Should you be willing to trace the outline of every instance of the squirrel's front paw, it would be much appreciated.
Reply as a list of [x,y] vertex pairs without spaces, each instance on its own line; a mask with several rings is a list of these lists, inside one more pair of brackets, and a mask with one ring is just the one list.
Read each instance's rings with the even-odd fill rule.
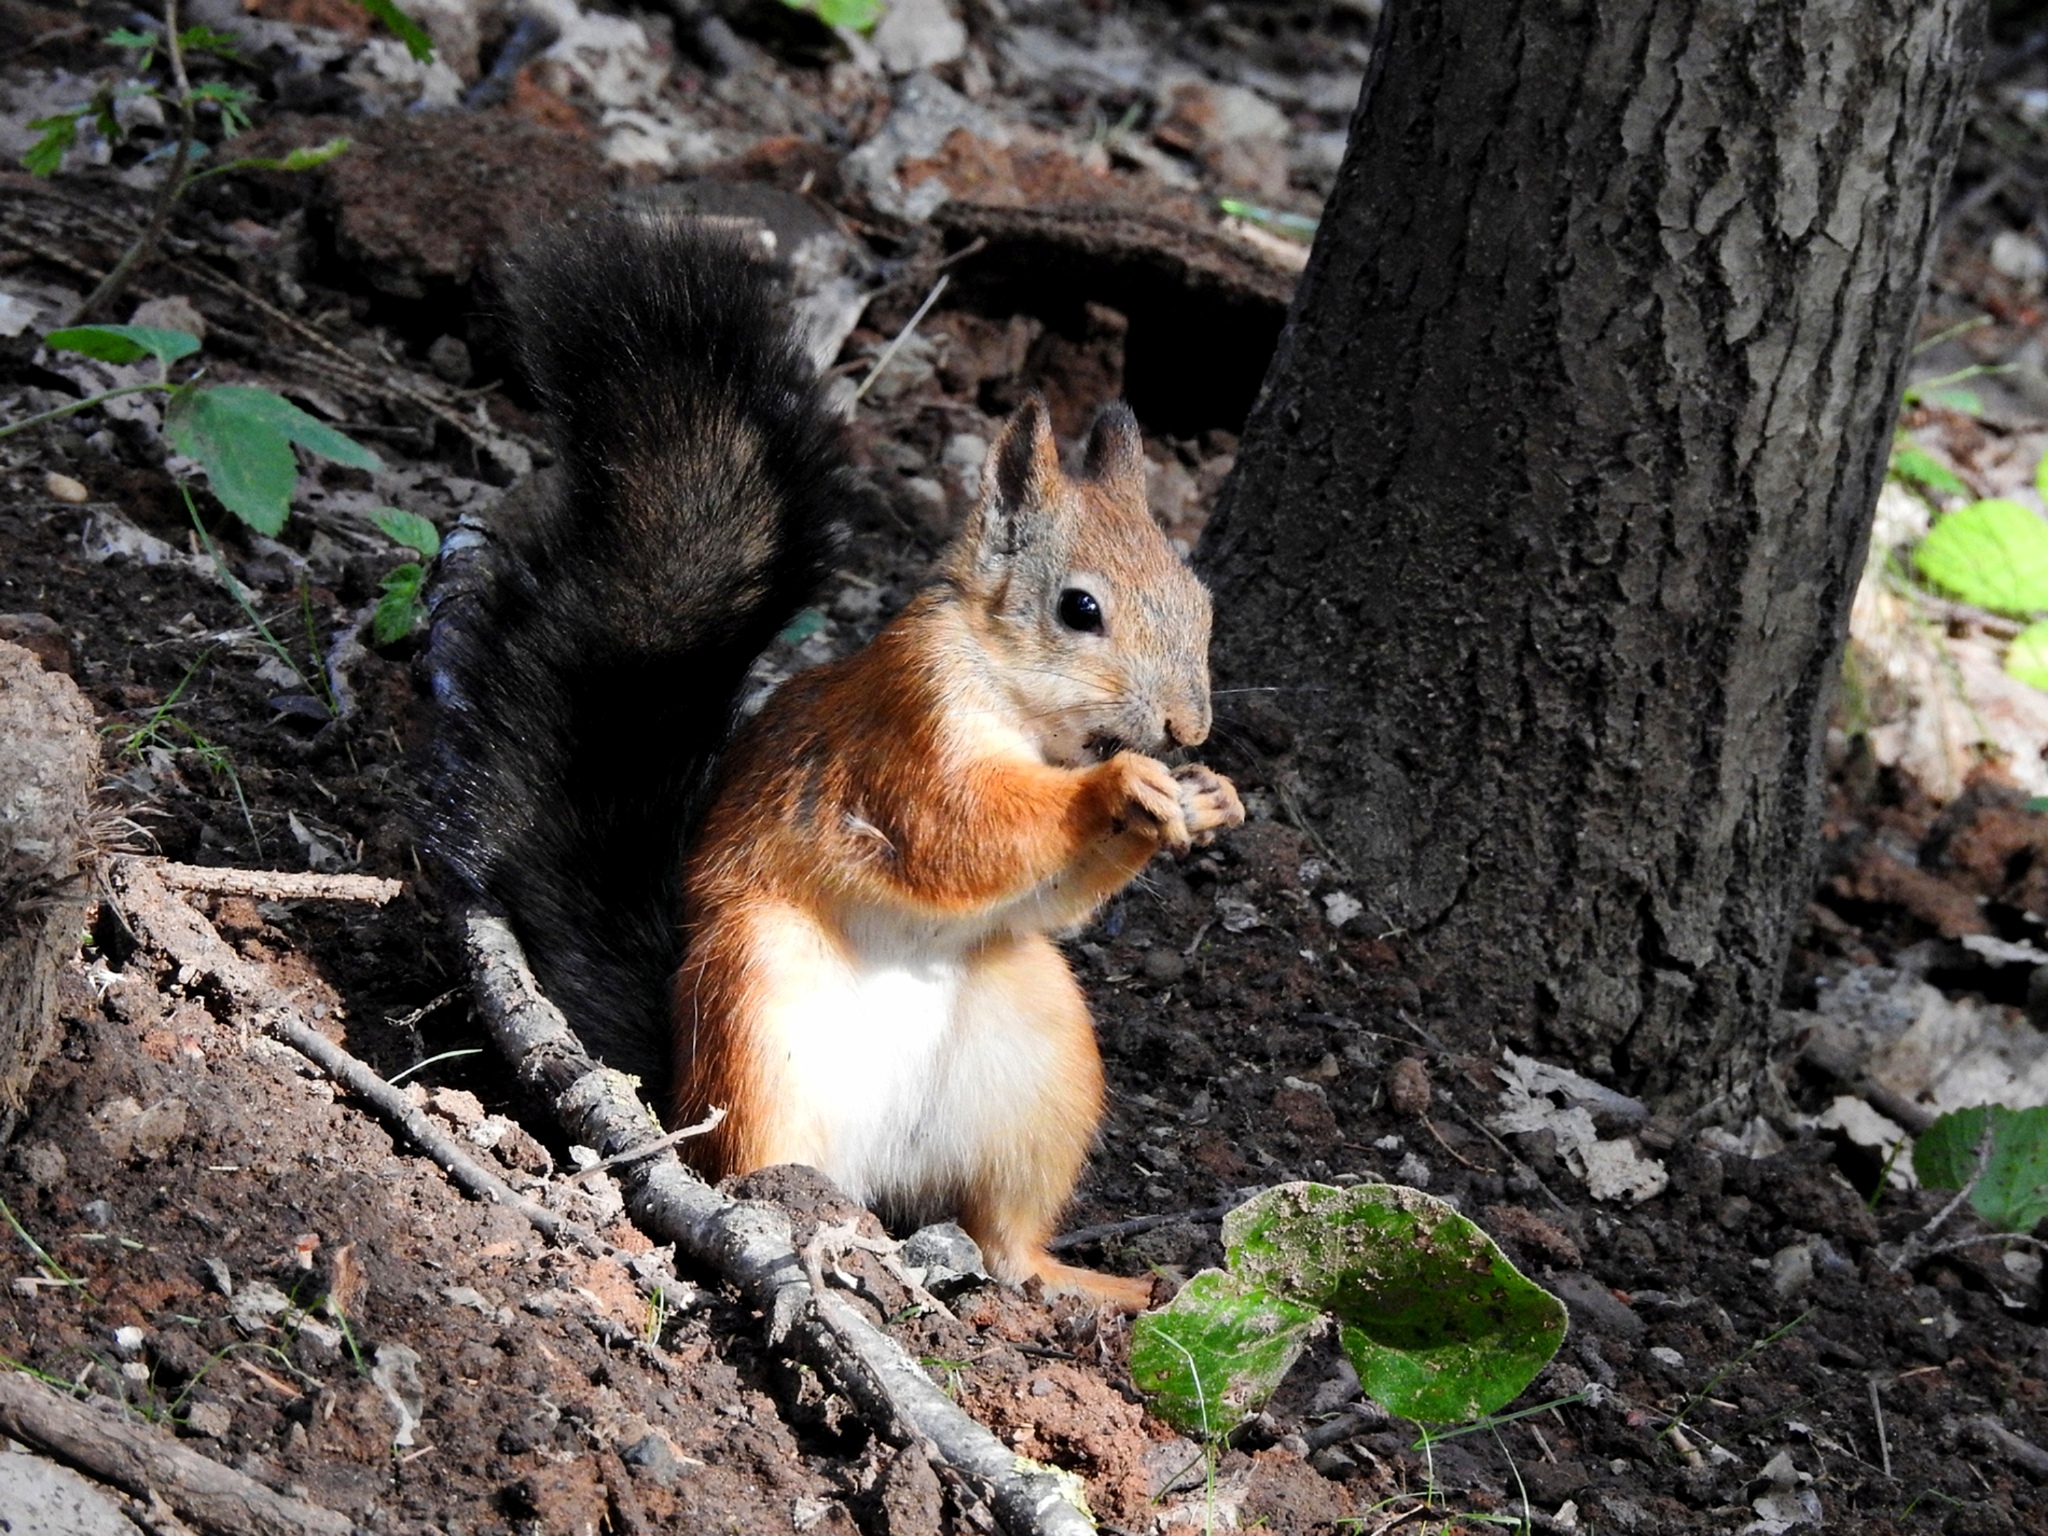
[[1184,796],[1172,770],[1155,759],[1129,752],[1118,754],[1105,766],[1116,774],[1119,804],[1112,813],[1118,822],[1139,825],[1154,834],[1163,845],[1180,852],[1190,847],[1191,835],[1184,810]]
[[1183,818],[1192,842],[1201,846],[1213,841],[1216,830],[1241,825],[1244,820],[1244,809],[1234,786],[1228,779],[1201,765],[1191,764],[1176,769],[1173,774]]

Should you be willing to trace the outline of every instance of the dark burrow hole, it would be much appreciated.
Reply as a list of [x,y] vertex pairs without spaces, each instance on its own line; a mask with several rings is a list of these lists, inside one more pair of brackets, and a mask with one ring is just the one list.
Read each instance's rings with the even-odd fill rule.
[[1081,347],[1100,329],[1099,312],[1107,309],[1129,323],[1122,341],[1124,395],[1147,433],[1189,439],[1214,429],[1240,434],[1276,347],[1285,315],[1284,304],[1216,282],[1188,279],[1166,251],[1108,255],[1075,247],[1055,238],[1004,237],[967,257],[958,267],[949,302],[991,317],[1027,314],[1043,323],[1048,334]]

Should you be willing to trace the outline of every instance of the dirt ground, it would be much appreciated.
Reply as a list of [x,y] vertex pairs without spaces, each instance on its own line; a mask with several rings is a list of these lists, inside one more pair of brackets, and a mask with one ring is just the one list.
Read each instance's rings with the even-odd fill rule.
[[[418,840],[426,714],[411,640],[375,647],[363,625],[397,552],[362,515],[393,503],[452,528],[546,458],[490,314],[490,255],[540,221],[616,196],[759,220],[816,261],[803,292],[866,298],[828,366],[857,380],[944,275],[942,298],[853,411],[848,437],[870,489],[839,572],[761,665],[762,684],[861,643],[902,603],[964,506],[1000,415],[1037,387],[1070,438],[1099,402],[1128,392],[1147,430],[1155,505],[1192,545],[1276,336],[1300,247],[1216,215],[1217,194],[1312,218],[1371,35],[1361,6],[970,7],[967,51],[907,80],[774,12],[736,12],[746,67],[716,76],[663,18],[645,21],[664,83],[608,104],[641,56],[629,48],[506,72],[500,104],[413,113],[404,94],[435,89],[369,56],[356,12],[313,0],[261,0],[257,142],[266,152],[349,132],[357,147],[319,174],[222,177],[193,198],[132,296],[205,336],[212,378],[266,383],[378,449],[380,472],[307,462],[293,518],[276,542],[247,533],[202,495],[206,526],[279,645],[268,645],[201,550],[148,410],[94,412],[0,445],[0,628],[79,683],[102,717],[105,792],[131,846],[192,863],[397,876],[406,892],[390,906],[200,898],[220,932],[289,987],[309,1018],[470,1138],[519,1187],[644,1251],[605,1178],[569,1185],[570,1150],[484,1047]],[[984,1286],[923,1317],[867,1268],[869,1298],[939,1383],[1022,1454],[1079,1472],[1106,1530],[1250,1526],[1285,1534],[1500,1526],[1629,1533],[2048,1531],[2048,1332],[2040,1270],[1985,1244],[1896,1269],[1892,1260],[1944,1199],[1891,1187],[1870,1149],[1815,1123],[1840,1087],[1800,1055],[1854,976],[1910,974],[2021,1031],[2043,1004],[1969,935],[2031,943],[2048,920],[2048,826],[1993,764],[1946,802],[1841,731],[1824,868],[1785,994],[1782,1089],[1761,1128],[1684,1125],[1611,1107],[1600,1127],[1662,1163],[1669,1182],[1642,1202],[1594,1200],[1551,1132],[1496,1133],[1504,1064],[1439,1050],[1397,941],[1360,931],[1342,869],[1292,813],[1287,713],[1258,696],[1221,701],[1211,760],[1246,791],[1250,823],[1182,863],[1162,861],[1069,947],[1096,1009],[1112,1106],[1069,1226],[1166,1217],[1150,1229],[1077,1247],[1078,1261],[1176,1280],[1222,1258],[1209,1208],[1275,1182],[1397,1180],[1455,1202],[1571,1308],[1571,1337],[1509,1421],[1435,1441],[1365,1403],[1332,1341],[1321,1341],[1205,1479],[1197,1449],[1146,1414],[1126,1372],[1127,1323]],[[64,977],[62,1041],[0,1151],[0,1201],[76,1284],[57,1283],[17,1236],[0,1238],[0,1357],[133,1406],[207,1454],[381,1532],[952,1532],[990,1529],[986,1512],[765,1347],[762,1324],[703,1274],[656,1298],[633,1265],[553,1249],[510,1212],[471,1200],[302,1059],[132,942],[108,908]],[[40,352],[36,338],[115,258],[149,196],[133,169],[151,135],[46,182],[0,171],[0,289],[44,316],[0,339],[0,421],[122,379],[115,369]],[[2040,286],[1989,261],[1993,238],[2033,218],[2034,162],[1993,129],[2048,79],[2029,54],[1997,56],[1932,312],[1994,315],[1973,356],[2002,361],[2038,347]],[[110,62],[94,39],[125,12],[0,0],[0,88],[16,121]],[[455,8],[472,26],[435,33],[461,87],[481,81],[512,30],[505,11]],[[992,119],[910,135],[902,100],[927,77]],[[1387,1084],[1420,1061],[1433,1090],[1426,1117],[1395,1108]],[[2040,422],[1951,422],[1959,457]],[[879,160],[893,120],[912,150]]]

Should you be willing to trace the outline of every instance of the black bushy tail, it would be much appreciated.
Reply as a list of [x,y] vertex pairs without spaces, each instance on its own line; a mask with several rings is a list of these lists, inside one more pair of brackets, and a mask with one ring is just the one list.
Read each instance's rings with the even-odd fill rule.
[[730,235],[644,217],[614,214],[545,236],[509,269],[510,309],[524,370],[551,420],[560,463],[523,517],[508,517],[487,547],[448,551],[426,660],[436,700],[435,851],[469,896],[509,918],[542,984],[586,1044],[608,1063],[664,1088],[669,1050],[665,985],[680,961],[679,902],[683,850],[732,727],[749,665],[812,595],[828,568],[853,490],[815,369],[791,332],[774,274]]

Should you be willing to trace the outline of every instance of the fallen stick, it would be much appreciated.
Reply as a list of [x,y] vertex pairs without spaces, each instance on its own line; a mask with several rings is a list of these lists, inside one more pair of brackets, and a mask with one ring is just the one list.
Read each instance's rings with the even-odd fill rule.
[[1263,1185],[1242,1190],[1231,1200],[1205,1208],[1155,1214],[1080,1228],[1055,1236],[1046,1243],[1048,1251],[1058,1253],[1113,1238],[1136,1235],[1178,1222],[1216,1224],[1239,1205],[1265,1190]]
[[355,1524],[344,1514],[280,1495],[246,1475],[183,1447],[167,1434],[137,1421],[108,1399],[79,1400],[68,1396],[23,1371],[0,1373],[0,1431],[75,1468],[146,1499],[154,1492],[181,1517],[227,1536],[351,1536]]
[[261,899],[339,901],[383,906],[404,891],[403,882],[395,879],[348,874],[329,874],[195,866],[165,861],[151,864],[158,879],[170,889],[224,896],[245,896]]
[[1966,1421],[1965,1428],[2015,1464],[2023,1468],[2038,1479],[2048,1479],[2048,1452],[2017,1435],[1988,1415]]
[[592,1230],[519,1194],[498,1176],[469,1155],[431,1117],[359,1059],[318,1032],[287,1008],[272,1008],[265,1019],[266,1031],[306,1056],[353,1093],[373,1106],[458,1184],[473,1195],[514,1210],[539,1231],[559,1243],[580,1248],[597,1257],[620,1252]]
[[[628,1164],[619,1175],[629,1211],[642,1230],[734,1283],[768,1321],[770,1344],[790,1349],[845,1394],[878,1435],[896,1445],[914,1445],[941,1470],[958,1474],[979,1492],[1009,1536],[1092,1536],[1097,1527],[1071,1502],[1054,1474],[1021,1458],[951,1401],[899,1344],[838,1293],[813,1288],[795,1249],[788,1212],[769,1202],[736,1200],[707,1186],[666,1149]],[[547,1095],[570,1139],[612,1157],[660,1137],[659,1124],[640,1101],[632,1079],[594,1063],[534,980],[516,938],[500,919],[473,913],[461,924],[476,1000],[496,1042],[522,1081]]]

